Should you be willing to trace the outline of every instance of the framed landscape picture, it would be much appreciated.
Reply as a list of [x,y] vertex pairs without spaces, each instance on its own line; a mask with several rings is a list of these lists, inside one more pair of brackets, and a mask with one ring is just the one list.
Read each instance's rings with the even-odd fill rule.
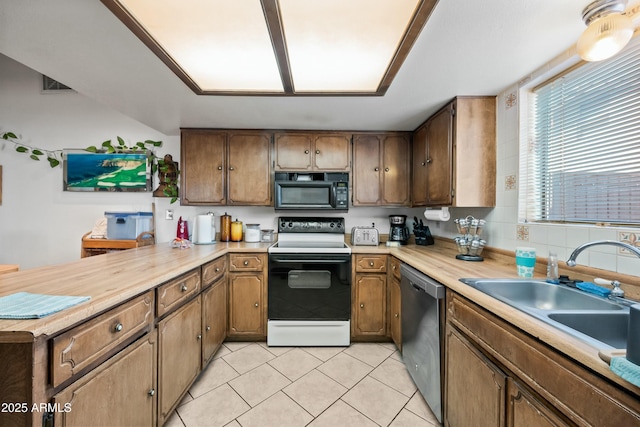
[[64,191],[93,191],[116,192],[140,192],[151,191],[152,186],[151,179],[151,170],[147,152],[115,153],[91,153],[84,150],[64,150],[63,162]]

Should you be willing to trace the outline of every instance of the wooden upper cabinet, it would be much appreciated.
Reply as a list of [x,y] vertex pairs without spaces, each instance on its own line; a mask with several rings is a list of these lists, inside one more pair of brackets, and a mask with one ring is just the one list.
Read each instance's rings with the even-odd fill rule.
[[268,206],[272,204],[271,195],[272,191],[270,166],[271,162],[271,134],[262,132],[230,132],[228,138],[228,188],[227,205],[251,205]]
[[253,205],[268,206],[272,204],[271,191],[271,134],[266,132],[195,130],[188,129],[181,132],[181,168],[180,179],[181,187],[180,196],[182,205]]
[[225,203],[226,199],[225,193],[226,183],[226,132],[199,130],[181,130],[181,169],[179,179],[181,186],[180,191],[181,205],[212,204],[219,205]]
[[275,171],[349,171],[351,164],[351,151],[350,147],[351,133],[320,133],[298,132],[284,132],[276,134],[274,138],[275,154]]
[[431,117],[413,133],[412,196],[413,206],[495,207],[496,163],[496,112],[495,97],[457,97]]
[[410,206],[410,198],[409,182],[410,174],[410,134],[398,133],[385,133],[383,134],[356,134],[353,138],[353,153],[354,158],[353,175],[353,206]]

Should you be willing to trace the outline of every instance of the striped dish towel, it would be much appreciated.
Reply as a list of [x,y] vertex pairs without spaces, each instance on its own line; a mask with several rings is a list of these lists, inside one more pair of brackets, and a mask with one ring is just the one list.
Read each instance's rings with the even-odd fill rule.
[[0,319],[26,319],[41,318],[81,303],[90,299],[88,296],[61,296],[40,294],[36,294],[25,292],[20,292],[0,298]]

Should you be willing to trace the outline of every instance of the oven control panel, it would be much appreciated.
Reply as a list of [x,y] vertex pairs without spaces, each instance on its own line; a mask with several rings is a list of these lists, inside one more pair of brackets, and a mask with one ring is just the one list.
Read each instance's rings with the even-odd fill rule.
[[343,234],[345,233],[344,222],[344,218],[328,217],[280,217],[278,221],[278,233],[338,233]]

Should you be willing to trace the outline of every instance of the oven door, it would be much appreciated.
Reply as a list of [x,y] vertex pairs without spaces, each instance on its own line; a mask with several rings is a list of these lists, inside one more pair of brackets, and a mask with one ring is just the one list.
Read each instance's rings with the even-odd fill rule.
[[268,320],[305,321],[346,321],[350,320],[351,302],[351,257],[347,254],[314,254],[310,253],[294,254],[269,254],[268,305]]

